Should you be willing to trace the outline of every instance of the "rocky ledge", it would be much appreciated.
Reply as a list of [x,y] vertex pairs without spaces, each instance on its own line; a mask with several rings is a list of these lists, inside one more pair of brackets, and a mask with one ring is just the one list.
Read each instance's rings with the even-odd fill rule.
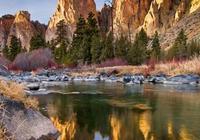
[[49,119],[44,116],[38,111],[33,109],[28,108],[30,109],[25,108],[23,104],[19,102],[13,101],[0,95],[0,101],[3,106],[0,110],[0,119],[9,136],[17,140],[55,140],[59,137],[59,133],[58,132]]

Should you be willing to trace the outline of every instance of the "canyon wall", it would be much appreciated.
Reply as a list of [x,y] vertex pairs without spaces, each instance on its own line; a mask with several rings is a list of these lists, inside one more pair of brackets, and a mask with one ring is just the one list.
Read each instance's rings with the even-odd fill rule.
[[73,33],[75,29],[76,24],[81,14],[84,18],[87,18],[89,12],[94,12],[92,13],[96,14],[96,5],[94,1],[95,0],[58,0],[58,2],[55,14],[52,16],[48,24],[48,28],[46,32],[46,40],[49,41],[55,38],[56,37],[55,32],[56,34],[56,26],[59,21],[64,20],[68,26],[69,28],[69,37],[71,38]]
[[21,43],[22,43],[22,47],[27,49],[28,51],[30,47],[30,41],[33,36],[37,34],[41,34],[44,36],[45,36],[46,28],[46,26],[42,24],[41,24],[37,21],[31,21],[30,16],[30,14],[26,11],[18,11],[15,16],[9,15],[4,16],[0,18],[0,46],[10,45],[11,36],[15,36],[20,39]]

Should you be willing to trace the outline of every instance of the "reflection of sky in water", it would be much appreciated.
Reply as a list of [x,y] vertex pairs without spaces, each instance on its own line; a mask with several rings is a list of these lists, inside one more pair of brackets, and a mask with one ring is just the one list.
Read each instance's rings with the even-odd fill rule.
[[[106,95],[67,95],[53,94],[39,97],[40,102],[46,109],[45,113],[50,117],[54,124],[62,134],[62,140],[72,139],[79,140],[85,139],[90,140],[137,140],[143,139],[148,140],[199,140],[200,138],[199,130],[200,126],[199,120],[200,116],[200,93],[197,93],[199,88],[191,87],[192,91],[182,90],[183,88],[178,89],[179,93],[174,87],[159,85],[156,86],[152,85],[148,85],[124,86],[120,84],[88,84],[70,85],[60,90],[64,92],[78,91],[83,92],[92,91],[96,90],[102,92]],[[149,107],[151,108],[149,109],[130,108],[138,104]],[[196,92],[196,95],[191,93]]]

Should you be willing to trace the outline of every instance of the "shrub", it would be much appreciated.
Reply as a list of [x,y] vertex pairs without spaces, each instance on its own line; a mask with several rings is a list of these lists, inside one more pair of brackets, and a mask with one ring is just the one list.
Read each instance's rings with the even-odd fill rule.
[[9,60],[2,56],[0,56],[0,65],[6,66],[7,67],[11,62]]
[[29,53],[20,53],[12,63],[9,68],[13,70],[20,70],[27,71],[36,70],[42,68],[48,68],[52,67],[56,65],[53,59],[52,53],[51,50],[46,48],[47,49],[41,49],[35,50]]

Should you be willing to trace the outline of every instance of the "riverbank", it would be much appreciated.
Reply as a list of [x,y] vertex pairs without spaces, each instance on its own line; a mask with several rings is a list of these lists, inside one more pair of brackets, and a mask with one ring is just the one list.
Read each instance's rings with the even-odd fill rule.
[[38,109],[38,101],[34,98],[27,96],[24,90],[23,86],[13,82],[7,81],[0,81],[0,121],[0,139],[4,140],[11,139],[21,140],[34,139],[57,139],[59,135],[58,132],[50,120],[41,114]]
[[110,72],[117,71],[118,73],[118,75],[131,74],[135,74],[139,73],[145,75],[153,75],[161,73],[172,76],[183,74],[195,74],[200,75],[200,57],[194,57],[189,60],[181,61],[173,61],[162,63],[157,63],[159,64],[154,63],[148,64],[150,65],[132,66],[128,65],[124,66],[115,66],[99,68],[94,67],[84,68],[78,71],[73,72],[73,75],[77,76],[78,75],[82,75],[82,76],[90,74],[100,73],[101,72],[105,72],[109,73]]

